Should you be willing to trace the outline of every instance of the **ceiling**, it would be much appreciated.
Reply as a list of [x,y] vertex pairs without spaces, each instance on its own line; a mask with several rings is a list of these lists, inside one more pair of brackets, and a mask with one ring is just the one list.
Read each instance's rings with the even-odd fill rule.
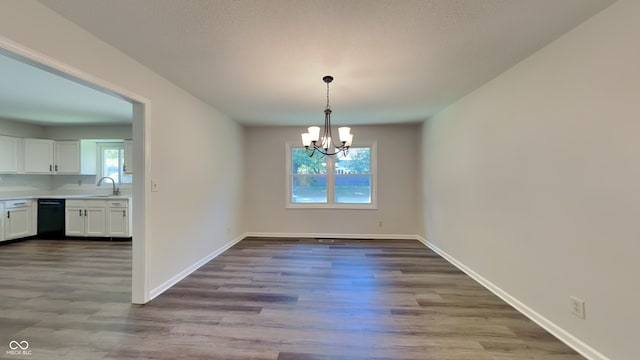
[[36,64],[32,64],[14,55],[0,52],[0,109],[0,118],[51,126],[59,125],[116,124],[130,124],[132,120],[132,104],[126,101],[91,88],[58,75]]
[[235,120],[247,125],[294,125],[317,124],[322,121],[326,89],[321,77],[328,74],[336,77],[331,86],[332,117],[336,124],[378,124],[422,121],[496,76],[614,2],[608,0],[242,0],[39,0],[44,4],[213,106]]

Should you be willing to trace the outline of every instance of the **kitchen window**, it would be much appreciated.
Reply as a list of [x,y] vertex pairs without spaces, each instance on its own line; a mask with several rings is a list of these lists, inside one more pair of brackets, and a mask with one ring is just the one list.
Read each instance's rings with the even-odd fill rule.
[[374,142],[370,144],[351,147],[347,155],[338,155],[334,157],[319,157],[317,152],[312,158],[304,147],[287,144],[287,208],[336,208],[359,209],[376,209],[376,147]]
[[113,178],[117,184],[132,184],[132,174],[124,174],[124,158],[125,154],[124,149],[124,145],[121,141],[117,143],[98,143],[98,170],[99,168],[98,178],[106,176]]

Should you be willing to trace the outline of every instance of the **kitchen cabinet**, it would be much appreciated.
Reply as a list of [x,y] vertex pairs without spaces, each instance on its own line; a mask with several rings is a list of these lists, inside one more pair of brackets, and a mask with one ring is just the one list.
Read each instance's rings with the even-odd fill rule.
[[107,228],[108,236],[113,237],[130,237],[130,224],[131,218],[129,213],[128,200],[125,199],[121,200],[108,200]]
[[3,214],[4,222],[4,240],[7,240],[32,236],[35,235],[34,218],[35,218],[33,200],[31,199],[21,199],[15,200],[5,201]]
[[102,237],[107,236],[107,202],[104,200],[67,200],[65,208],[65,235],[70,236],[95,237]]
[[58,174],[79,174],[81,169],[80,145],[80,141],[74,140],[68,141],[55,141],[54,145],[55,153],[55,157],[54,172]]
[[25,173],[34,173],[49,174],[53,173],[54,157],[54,141],[45,139],[24,139],[24,169]]
[[4,203],[0,201],[0,242],[4,241]]
[[94,140],[88,140],[84,139],[80,140],[81,170],[81,175],[97,175],[97,142]]
[[56,141],[45,139],[24,139],[24,173],[49,174],[57,173],[62,174],[80,174],[80,143],[78,140],[60,141]]
[[132,160],[133,158],[133,147],[132,140],[124,140],[124,159],[123,172],[126,174],[132,174],[133,172]]
[[18,173],[18,151],[19,143],[20,139],[15,137],[0,135],[0,173]]

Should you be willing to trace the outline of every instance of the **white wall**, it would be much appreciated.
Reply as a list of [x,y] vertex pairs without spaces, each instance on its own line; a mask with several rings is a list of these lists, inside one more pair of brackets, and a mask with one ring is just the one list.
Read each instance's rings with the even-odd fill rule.
[[58,140],[92,139],[132,139],[132,125],[88,125],[86,126],[50,126],[44,127],[44,137],[49,139]]
[[[377,141],[378,197],[378,206],[376,210],[297,209],[285,208],[286,196],[285,145],[288,140],[295,144],[300,143],[300,134],[306,127],[247,127],[245,131],[246,148],[245,153],[245,219],[248,229],[253,233],[292,234],[385,235],[414,235],[418,232],[419,182],[419,162],[420,124],[391,126],[364,126],[351,128],[356,137],[355,142],[366,140]],[[379,219],[383,222],[383,227],[378,226]]]
[[17,120],[4,119],[0,118],[0,134],[18,137],[31,138],[42,138],[56,140],[95,139],[132,139],[132,125],[97,125],[75,126],[43,126],[29,123]]
[[147,226],[146,264],[149,275],[146,280],[147,294],[161,290],[194,264],[223,247],[243,232],[241,221],[242,191],[241,187],[243,150],[242,128],[219,112],[104,42],[35,1],[8,0],[0,2],[0,34],[19,45],[27,47],[85,73],[150,100],[148,111],[150,115],[147,158],[150,178],[159,180],[160,192],[149,193],[147,218],[143,220]]
[[[621,0],[577,28],[426,122],[423,127],[423,191],[425,234],[430,242],[534,311],[556,331],[593,358],[637,359],[640,317],[639,255],[640,251],[640,119],[638,108],[640,96],[640,2],[636,0]],[[569,298],[572,294],[586,301],[586,321],[570,314]]]
[[18,137],[22,137],[43,138],[45,131],[43,127],[36,125],[8,119],[4,119],[0,118],[0,134],[3,135]]

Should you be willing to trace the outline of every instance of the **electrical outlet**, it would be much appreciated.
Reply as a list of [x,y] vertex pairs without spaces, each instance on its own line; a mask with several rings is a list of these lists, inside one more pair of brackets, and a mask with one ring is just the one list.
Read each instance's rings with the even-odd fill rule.
[[575,297],[571,296],[570,299],[571,312],[576,316],[582,319],[585,319],[585,305],[584,301]]

